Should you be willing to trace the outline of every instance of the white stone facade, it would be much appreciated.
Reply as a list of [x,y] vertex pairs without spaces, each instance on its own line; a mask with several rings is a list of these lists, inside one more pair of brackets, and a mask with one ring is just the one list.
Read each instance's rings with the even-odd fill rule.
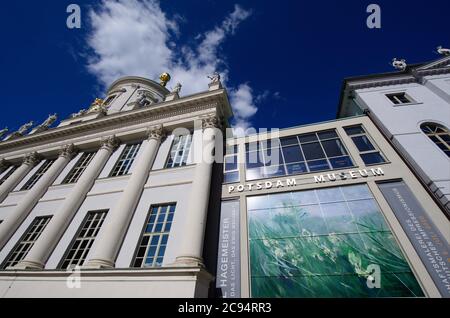
[[[56,128],[0,141],[0,156],[2,164],[0,179],[15,166],[19,167],[0,185],[0,262],[3,266],[36,217],[51,216],[50,220],[31,248],[14,266],[0,270],[0,294],[4,297],[192,297],[206,297],[213,277],[203,265],[202,252],[208,205],[209,185],[198,182],[211,177],[211,165],[196,164],[191,150],[184,166],[165,168],[174,138],[173,132],[182,127],[193,134],[192,149],[196,141],[215,127],[205,127],[204,123],[212,118],[226,127],[231,109],[224,89],[216,89],[178,99],[157,82],[137,77],[125,77],[113,83],[101,107],[83,111],[61,122]],[[152,206],[168,203],[176,204],[175,211],[162,265],[158,267],[133,268],[136,250]],[[81,288],[68,288],[66,284],[78,275],[61,268],[62,262],[88,213],[100,210],[109,211],[81,267]],[[123,175],[111,177],[111,173],[126,145],[132,143],[142,143],[128,172]],[[65,183],[65,179],[85,153],[96,152],[76,183]],[[30,189],[23,188],[44,163],[46,159],[55,159],[52,165]],[[139,103],[139,97],[145,94],[145,103]]]
[[[351,78],[345,80],[342,92],[338,117],[345,117],[364,112],[368,114],[412,168],[441,204],[444,210],[450,215],[450,157],[431,140],[421,129],[421,125],[428,123],[433,123],[445,128],[448,132],[450,128],[450,56],[445,56],[435,61],[419,65],[409,66],[406,70],[399,72]],[[399,93],[404,93],[410,102],[395,104],[386,96]]]

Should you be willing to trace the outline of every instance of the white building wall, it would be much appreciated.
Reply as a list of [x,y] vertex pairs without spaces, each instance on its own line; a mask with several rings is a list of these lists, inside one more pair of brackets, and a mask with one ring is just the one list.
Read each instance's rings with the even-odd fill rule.
[[[355,101],[364,109],[369,109],[372,117],[413,166],[430,188],[450,211],[450,160],[420,129],[421,123],[432,122],[440,124],[450,129],[450,75],[445,75],[425,77],[425,85],[415,83],[400,85],[393,85],[375,88],[361,89],[355,91]],[[404,92],[415,101],[411,104],[401,105],[394,105],[385,95],[396,92]]]

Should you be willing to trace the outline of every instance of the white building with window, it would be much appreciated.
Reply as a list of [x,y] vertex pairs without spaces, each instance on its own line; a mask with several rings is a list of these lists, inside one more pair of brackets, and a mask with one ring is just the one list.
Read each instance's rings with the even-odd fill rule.
[[[48,128],[49,121],[28,133],[25,128],[4,138],[0,145],[0,296],[8,297],[207,297],[213,277],[209,264],[215,262],[204,258],[203,248],[211,248],[205,241],[205,229],[211,192],[218,193],[211,188],[220,189],[220,184],[211,180],[217,174],[211,161],[201,159],[195,155],[213,141],[218,129],[226,127],[231,111],[225,90],[221,87],[220,80],[215,80],[201,93],[179,98],[179,87],[172,92],[165,88],[166,74],[161,84],[140,77],[125,77],[114,82],[108,90],[105,100],[96,99],[87,110],[82,110],[61,121],[56,128]],[[213,156],[211,152],[203,154],[203,159]]]
[[436,199],[450,216],[450,56],[444,56],[432,62],[407,66],[403,71],[356,77],[345,79],[342,90],[338,113],[338,119],[366,112],[432,193]]
[[[109,89],[104,102],[98,99],[86,110],[82,110],[50,129],[46,123],[28,133],[25,126],[0,141],[0,297],[355,297],[450,297],[449,249],[450,223],[443,210],[369,117],[364,115],[235,138],[226,138],[221,134],[232,114],[226,93],[216,75],[205,92],[183,97],[178,96],[179,86],[171,93],[161,84],[140,77],[128,77],[117,80]],[[427,126],[425,137],[446,140],[445,134]],[[385,97],[388,102],[401,104],[409,94]]]

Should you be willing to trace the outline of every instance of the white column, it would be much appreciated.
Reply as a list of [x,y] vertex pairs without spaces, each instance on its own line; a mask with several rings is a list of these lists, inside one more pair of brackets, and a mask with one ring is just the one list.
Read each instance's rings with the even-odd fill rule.
[[58,158],[45,173],[27,193],[14,209],[3,222],[0,228],[0,250],[7,242],[34,207],[40,198],[44,195],[48,188],[54,181],[70,160],[74,152],[74,147],[72,143],[63,147],[60,152]]
[[115,261],[120,247],[125,236],[133,215],[142,193],[146,180],[147,180],[161,141],[163,131],[161,126],[151,127],[148,131],[148,140],[142,152],[137,159],[137,161],[126,187],[119,200],[109,212],[105,222],[102,227],[101,235],[97,237],[90,257],[84,267],[89,268],[111,268],[115,266]]
[[28,173],[39,161],[39,156],[36,152],[32,152],[34,153],[27,154],[24,159],[22,165],[17,168],[5,181],[0,187],[0,202],[2,202],[8,195],[17,185]]
[[186,222],[183,233],[183,238],[175,264],[181,266],[203,266],[203,261],[202,254],[206,222],[208,213],[209,197],[212,171],[212,167],[214,160],[213,150],[216,140],[216,134],[218,130],[219,122],[216,116],[210,116],[202,120],[203,134],[202,142],[203,154],[199,163],[197,160],[190,198],[187,211]]
[[102,140],[102,146],[97,152],[92,160],[60,207],[57,210],[39,238],[23,260],[18,263],[14,268],[21,269],[44,269],[45,263],[67,228],[75,214],[85,199],[86,195],[90,190],[96,179],[106,163],[110,156],[117,146],[118,142],[114,135]]

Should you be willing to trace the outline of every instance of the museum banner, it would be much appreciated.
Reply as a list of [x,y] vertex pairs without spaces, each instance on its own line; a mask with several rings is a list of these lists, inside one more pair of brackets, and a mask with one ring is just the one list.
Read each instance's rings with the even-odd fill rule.
[[221,208],[220,225],[217,269],[216,286],[219,291],[220,296],[224,298],[241,298],[240,285],[240,216],[240,207],[239,200],[231,200],[229,201],[223,201]]
[[421,205],[406,184],[402,181],[397,182],[383,183],[379,184],[379,188],[393,211],[418,254],[437,287],[443,297],[450,298],[450,264],[449,245],[439,230],[431,220]]

